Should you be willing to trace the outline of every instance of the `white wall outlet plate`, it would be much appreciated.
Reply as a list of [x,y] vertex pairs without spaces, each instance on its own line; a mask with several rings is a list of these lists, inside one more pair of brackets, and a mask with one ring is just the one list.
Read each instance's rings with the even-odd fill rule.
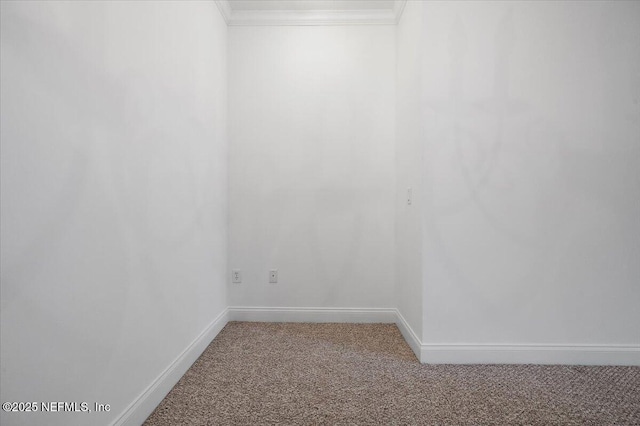
[[270,270],[269,273],[269,283],[277,283],[278,281],[278,271],[276,270]]
[[233,270],[232,273],[232,282],[235,283],[240,283],[242,282],[242,278],[241,271],[239,270]]

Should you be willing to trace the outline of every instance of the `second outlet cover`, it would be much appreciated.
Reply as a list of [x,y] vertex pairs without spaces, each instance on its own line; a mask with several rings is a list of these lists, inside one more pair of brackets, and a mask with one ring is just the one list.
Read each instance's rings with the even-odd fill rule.
[[273,269],[275,270],[269,270],[269,283],[277,283],[278,281],[278,270]]

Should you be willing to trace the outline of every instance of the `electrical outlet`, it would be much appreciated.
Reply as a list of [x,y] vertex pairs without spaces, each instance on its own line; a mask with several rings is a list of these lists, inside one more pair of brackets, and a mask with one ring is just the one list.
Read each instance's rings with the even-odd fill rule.
[[232,273],[232,282],[235,283],[240,283],[242,282],[242,278],[241,271],[239,270],[233,270]]
[[269,283],[277,283],[278,281],[278,271],[276,270],[270,270],[269,273]]
[[408,188],[407,193],[407,205],[412,205],[412,188]]

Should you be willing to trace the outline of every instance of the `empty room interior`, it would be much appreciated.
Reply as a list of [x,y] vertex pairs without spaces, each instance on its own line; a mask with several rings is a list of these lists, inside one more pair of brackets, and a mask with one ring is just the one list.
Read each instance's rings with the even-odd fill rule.
[[1,425],[144,425],[375,424],[420,425],[640,425],[640,1],[431,1],[403,0],[1,1],[1,229]]

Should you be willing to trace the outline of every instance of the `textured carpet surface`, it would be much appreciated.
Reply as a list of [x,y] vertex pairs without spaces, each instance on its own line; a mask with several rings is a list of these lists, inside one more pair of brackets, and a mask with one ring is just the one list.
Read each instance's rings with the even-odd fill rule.
[[604,367],[513,365],[421,365],[405,342],[396,326],[391,324],[315,324],[230,322],[210,345],[145,422],[147,426],[158,425],[360,424],[407,425],[500,425],[511,424],[544,425],[640,425],[640,367]]

